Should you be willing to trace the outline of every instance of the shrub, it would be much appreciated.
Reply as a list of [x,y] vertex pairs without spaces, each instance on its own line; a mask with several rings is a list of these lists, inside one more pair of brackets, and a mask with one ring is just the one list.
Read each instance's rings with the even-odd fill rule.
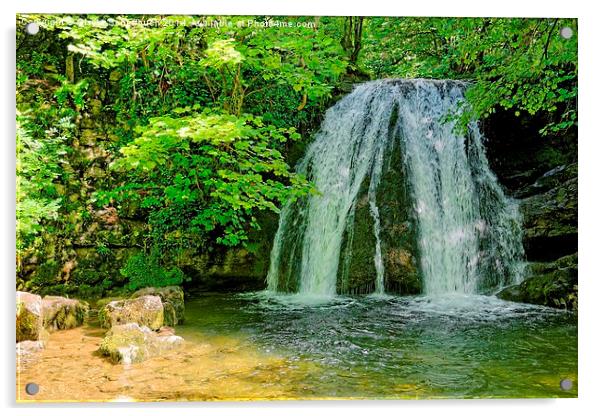
[[142,253],[131,256],[124,267],[120,271],[122,275],[129,280],[125,287],[130,290],[135,290],[146,287],[161,287],[175,285],[180,285],[184,280],[184,274],[178,267],[174,267],[167,269],[160,264],[158,252],[154,251],[150,255]]

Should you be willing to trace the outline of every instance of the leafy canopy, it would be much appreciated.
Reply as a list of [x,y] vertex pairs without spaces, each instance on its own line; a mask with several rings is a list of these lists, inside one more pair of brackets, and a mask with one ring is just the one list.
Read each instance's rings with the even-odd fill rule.
[[238,116],[206,110],[199,112],[197,108],[174,109],[176,115],[152,118],[148,125],[137,128],[138,137],[120,150],[122,156],[112,164],[112,168],[128,175],[128,183],[102,196],[107,203],[107,198],[138,200],[142,208],[150,210],[151,225],[157,233],[157,239],[162,240],[167,234],[178,239],[215,232],[217,242],[228,245],[236,245],[247,239],[247,225],[257,227],[255,212],[266,210],[278,212],[278,206],[289,198],[295,198],[309,191],[311,187],[302,176],[292,173],[281,152],[276,150],[280,143],[301,138],[293,128],[286,129],[264,124],[260,117],[249,115]]
[[[545,134],[564,131],[576,125],[577,69],[577,23],[575,19],[474,18],[371,18],[368,24],[364,53],[360,62],[378,77],[413,77],[466,79],[472,82],[466,94],[467,105],[461,119],[464,126],[472,119],[483,119],[500,108],[512,111],[516,114],[541,115],[547,117],[548,124],[541,132]],[[560,37],[559,31],[564,26],[571,27],[575,33],[571,39]]]
[[[238,16],[115,16],[19,15],[19,25],[32,21],[43,22],[36,39],[17,33],[17,251],[40,254],[46,246],[55,270],[68,257],[73,237],[89,226],[96,209],[110,206],[147,224],[143,248],[158,255],[155,269],[165,273],[178,258],[164,248],[190,248],[208,252],[215,243],[231,246],[247,242],[251,230],[257,228],[261,211],[277,212],[283,202],[314,191],[304,178],[294,173],[289,165],[303,149],[336,94],[369,73],[372,78],[394,77],[454,78],[470,82],[459,126],[502,109],[529,120],[531,116],[544,118],[547,124],[542,134],[561,134],[576,127],[577,67],[577,21],[572,19],[423,18],[392,18],[298,17],[286,19],[296,24],[285,28],[269,27],[278,18]],[[102,160],[87,160],[80,147],[83,129],[95,129],[90,136],[98,140],[90,157],[103,154]],[[110,163],[109,174],[101,180],[83,178],[88,169],[103,170]],[[144,281],[131,270],[149,266],[134,258],[128,279]],[[557,33],[564,25],[573,28],[574,37],[563,40]],[[96,250],[108,259],[113,248],[100,241]],[[266,22],[266,26],[249,24],[254,21]],[[229,25],[213,24],[225,20]]]
[[[170,16],[157,20],[157,24],[142,24],[153,17],[116,17],[88,16],[84,19],[70,16],[56,16],[44,20],[46,29],[57,31],[59,37],[69,41],[68,52],[80,57],[96,72],[110,70],[119,80],[119,96],[111,103],[117,118],[121,146],[112,165],[114,174],[121,175],[122,185],[96,193],[96,204],[139,205],[147,214],[154,244],[186,246],[216,241],[221,244],[236,245],[246,240],[248,230],[257,227],[256,213],[263,210],[278,211],[278,206],[288,199],[310,191],[310,186],[303,178],[293,174],[283,155],[287,147],[301,138],[294,126],[303,126],[309,110],[321,114],[336,81],[346,68],[346,59],[340,45],[324,29],[301,26],[283,31],[239,25],[249,17],[228,17],[234,25],[226,27],[208,27],[201,25],[215,19],[210,17]],[[266,97],[270,108],[265,110]]]

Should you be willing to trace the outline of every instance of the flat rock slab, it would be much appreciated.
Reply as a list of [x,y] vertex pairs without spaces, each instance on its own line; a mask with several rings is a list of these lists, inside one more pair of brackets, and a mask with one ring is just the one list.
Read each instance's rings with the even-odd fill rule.
[[29,340],[16,343],[16,348],[17,366],[20,367],[28,364],[34,361],[36,357],[36,353],[40,352],[42,350],[46,347],[46,341],[34,341]]
[[183,339],[175,335],[170,331],[165,331],[162,333],[157,333],[145,326],[138,325],[137,323],[126,323],[128,324],[114,326],[108,331],[100,346],[99,351],[105,356],[115,363],[129,364],[141,362],[150,358],[161,355],[178,347],[183,344]]

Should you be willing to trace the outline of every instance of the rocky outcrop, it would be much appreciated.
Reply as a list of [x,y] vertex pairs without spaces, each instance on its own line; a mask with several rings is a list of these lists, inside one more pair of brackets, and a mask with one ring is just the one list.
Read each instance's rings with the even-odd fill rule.
[[515,193],[522,189],[536,183],[544,174],[562,166],[566,166],[577,163],[577,130],[573,129],[554,135],[544,136],[539,132],[550,120],[546,117],[539,118],[526,116],[516,117],[513,112],[497,111],[483,121],[483,131],[487,139],[486,144],[487,155],[490,166],[502,184],[512,194],[520,198],[525,197]]
[[560,166],[546,173],[533,184],[518,191],[517,196],[529,195],[521,200],[521,211],[523,216],[524,244],[527,259],[534,261],[549,261],[574,252],[577,246],[577,168],[575,164],[568,166]]
[[376,195],[381,224],[381,237],[383,262],[385,270],[385,290],[389,293],[396,293],[405,295],[421,293],[422,283],[419,268],[418,249],[417,244],[418,232],[413,201],[408,180],[408,169],[402,156],[403,152],[400,146],[401,140],[396,140],[388,159]]
[[110,204],[100,207],[90,203],[97,189],[113,188],[116,183],[108,168],[114,157],[112,149],[119,138],[115,133],[114,114],[105,110],[112,90],[116,84],[107,81],[106,77],[96,78],[87,73],[86,105],[77,117],[77,127],[66,144],[71,151],[61,159],[61,169],[65,172],[64,179],[55,181],[56,192],[61,199],[69,203],[70,209],[60,215],[58,219],[62,228],[69,229],[68,233],[42,233],[39,237],[44,241],[35,248],[21,253],[17,267],[17,289],[32,291],[44,295],[48,294],[82,298],[95,298],[106,296],[111,289],[123,286],[127,283],[119,271],[126,264],[129,257],[141,251],[142,241],[148,228],[144,216],[136,210],[136,202],[124,201],[119,210]]
[[69,329],[77,327],[82,325],[86,319],[89,311],[89,307],[87,303],[79,300],[56,296],[45,296],[42,301],[43,324],[46,329],[51,331],[56,330]]
[[578,234],[577,219],[578,211],[577,164],[560,165],[545,173],[532,184],[519,189],[516,193],[520,200],[524,234],[523,242],[528,263],[524,280],[520,285],[507,288],[497,296],[504,299],[570,309],[577,309],[578,262],[577,249]]
[[38,295],[26,292],[16,291],[16,342],[27,341],[41,341],[45,336],[45,331],[43,326],[42,303],[42,298]]
[[[179,266],[190,280],[189,286],[204,291],[251,291],[265,289],[265,280],[269,267],[270,246],[273,233],[266,228],[263,235],[256,236],[261,232],[255,231],[249,244],[244,248],[231,248],[217,247],[210,253],[201,253],[191,249],[183,251]],[[276,217],[269,227],[275,227],[278,221]]]
[[576,129],[556,136],[543,137],[538,131],[550,120],[543,120],[518,118],[506,113],[500,112],[485,122],[485,133],[488,138],[487,151],[490,164],[509,194],[519,200],[523,221],[523,242],[527,263],[524,280],[521,284],[506,288],[497,295],[504,299],[558,307],[576,309],[577,303],[578,170]]
[[164,318],[164,309],[160,296],[147,296],[138,297],[134,299],[129,299],[110,302],[99,311],[99,320],[102,327],[108,328],[129,323],[135,323],[141,326],[145,326],[153,330],[157,330],[163,326]]
[[107,356],[112,362],[126,364],[138,363],[150,358],[160,355],[179,347],[183,344],[183,339],[175,335],[170,331],[166,330],[159,333],[153,331],[147,327],[132,322],[126,324],[113,326],[107,333],[100,346],[99,351],[102,355]]
[[502,299],[511,301],[537,304],[574,310],[577,310],[577,285],[578,281],[577,258],[577,253],[563,257],[553,262],[541,263],[532,263],[527,266],[526,276],[521,284],[508,287],[499,292],[497,296]]
[[184,313],[185,309],[184,298],[184,293],[181,287],[177,286],[167,286],[158,288],[152,287],[141,289],[136,292],[130,297],[134,299],[143,296],[156,296],[160,297],[164,311],[164,325],[173,326],[180,324],[184,322]]

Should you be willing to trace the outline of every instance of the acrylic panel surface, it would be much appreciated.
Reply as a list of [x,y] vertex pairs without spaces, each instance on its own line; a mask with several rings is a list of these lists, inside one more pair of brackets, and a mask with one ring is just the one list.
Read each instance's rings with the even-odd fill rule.
[[17,15],[17,167],[16,386],[18,402],[498,398],[577,397],[577,19],[233,16]]

